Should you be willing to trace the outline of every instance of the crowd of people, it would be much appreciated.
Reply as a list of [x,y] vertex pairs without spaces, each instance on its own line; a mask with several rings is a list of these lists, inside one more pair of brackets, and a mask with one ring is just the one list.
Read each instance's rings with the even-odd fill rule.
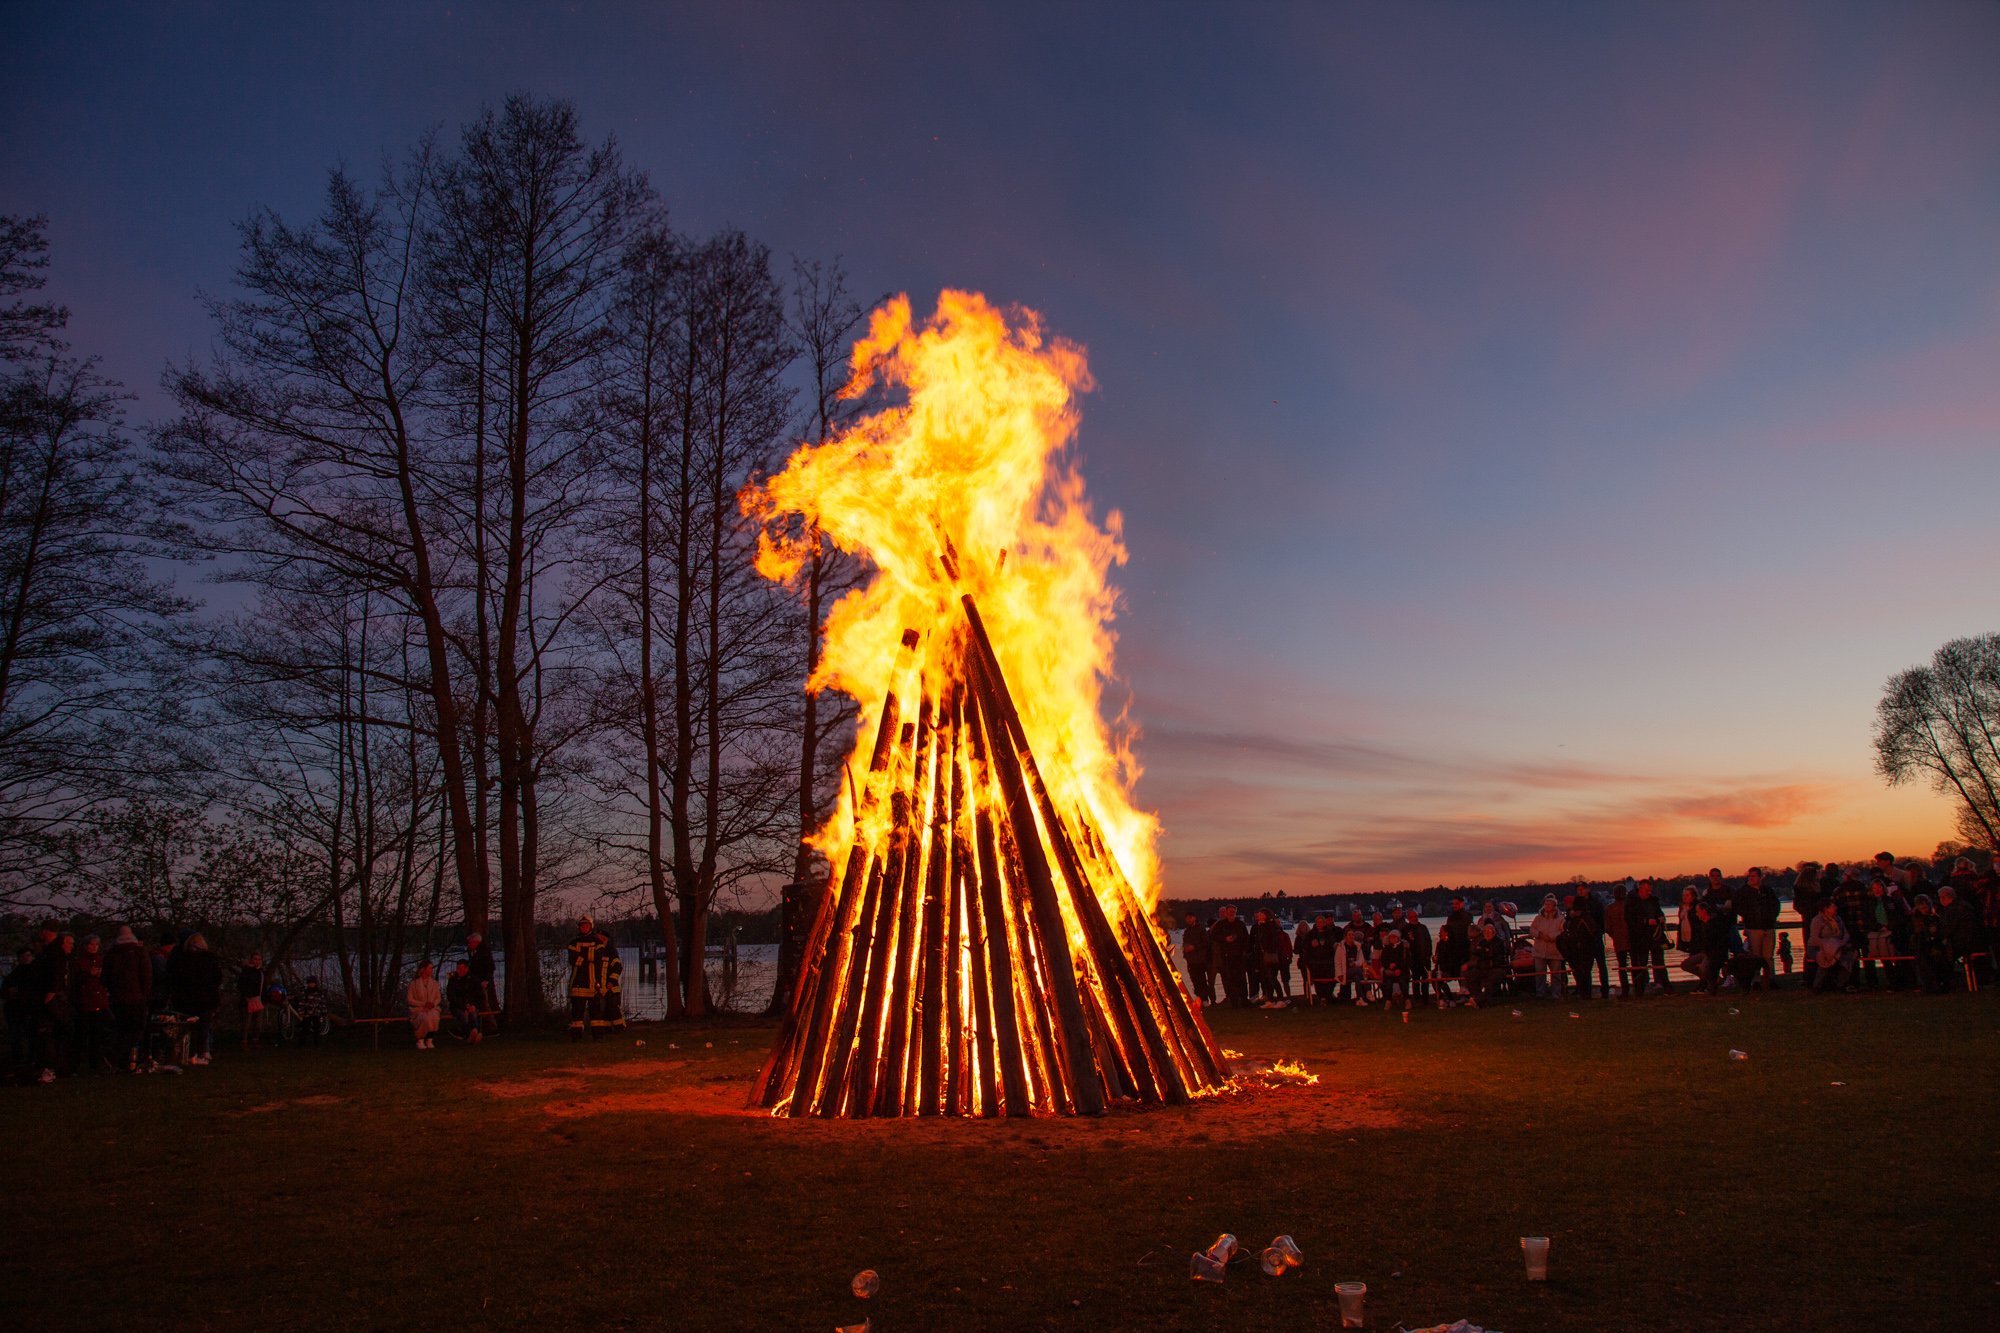
[[[47,922],[19,952],[0,985],[9,1039],[7,1078],[42,1083],[73,1074],[165,1072],[211,1064],[219,1018],[233,1003],[240,1049],[261,1050],[267,1033],[289,1032],[299,1047],[318,1048],[337,1019],[317,976],[289,986],[270,973],[260,952],[243,959],[224,958],[199,931],[164,931],[150,947],[128,926],[118,926],[108,947],[96,933],[79,936]],[[498,1011],[494,957],[479,933],[473,933],[442,987],[424,960],[404,992],[417,1050],[431,1050],[445,1012],[457,1022],[459,1039],[475,1043],[491,1030]]]
[[[2000,878],[1960,856],[1936,885],[1921,866],[1901,865],[1887,852],[1847,866],[1803,863],[1791,892],[1797,919],[1783,922],[1781,896],[1756,867],[1734,884],[1712,867],[1703,886],[1687,885],[1672,906],[1661,901],[1651,880],[1633,879],[1602,892],[1580,885],[1547,894],[1525,927],[1489,900],[1475,914],[1463,896],[1456,897],[1435,936],[1414,907],[1351,913],[1343,922],[1326,910],[1288,930],[1272,910],[1258,910],[1248,922],[1226,905],[1209,921],[1188,913],[1179,946],[1196,998],[1243,1007],[1338,1002],[1479,1007],[1500,996],[1610,998],[1614,979],[1621,997],[1677,993],[1670,949],[1684,985],[1696,994],[1773,988],[1796,971],[1811,992],[1909,988],[1935,994],[1992,981],[1992,944],[2000,939]],[[1803,931],[1797,952],[1784,925]]]

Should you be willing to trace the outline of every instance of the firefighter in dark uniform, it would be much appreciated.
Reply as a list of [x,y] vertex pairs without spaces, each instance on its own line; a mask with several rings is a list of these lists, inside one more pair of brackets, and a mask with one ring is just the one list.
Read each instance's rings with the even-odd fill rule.
[[626,1027],[622,1007],[622,960],[617,949],[606,934],[600,932],[598,936],[601,948],[600,961],[600,973],[601,983],[599,989],[600,1025],[603,1029],[622,1031]]
[[[592,1019],[598,992],[601,948],[600,939],[589,916],[579,917],[577,935],[568,943],[570,1012],[569,1036],[572,1043],[583,1041]],[[593,1040],[596,1034],[593,1028],[589,1033]]]

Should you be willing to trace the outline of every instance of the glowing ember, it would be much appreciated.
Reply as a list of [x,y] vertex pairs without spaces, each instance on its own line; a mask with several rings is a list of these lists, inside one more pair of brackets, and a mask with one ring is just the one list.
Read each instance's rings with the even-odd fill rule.
[[[1181,1102],[1221,1083],[1220,1057],[1146,913],[1156,893],[1155,820],[1131,807],[1132,758],[1098,713],[1112,655],[1110,567],[1124,558],[1116,515],[1095,522],[1074,468],[1056,459],[1076,429],[1071,395],[1090,386],[1081,348],[1044,338],[1031,312],[1010,322],[978,295],[946,291],[935,318],[917,327],[902,297],[879,310],[855,354],[850,396],[881,382],[906,398],[823,445],[804,449],[746,505],[767,518],[795,514],[875,563],[876,578],[835,607],[815,688],[838,687],[861,702],[861,722],[838,811],[818,838],[837,874],[814,928],[793,1010],[757,1089],[762,1104],[791,1115],[1019,1114],[1100,1110],[1109,1098]],[[780,580],[798,569],[799,553],[766,539],[758,567]]]

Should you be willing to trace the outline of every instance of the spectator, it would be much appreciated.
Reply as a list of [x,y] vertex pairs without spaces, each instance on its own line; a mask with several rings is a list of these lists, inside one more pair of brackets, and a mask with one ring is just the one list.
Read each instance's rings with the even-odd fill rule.
[[1319,1002],[1332,1002],[1340,980],[1339,956],[1343,948],[1330,913],[1321,912],[1317,917],[1299,952],[1304,981],[1310,995]]
[[468,933],[466,941],[468,953],[467,959],[469,974],[480,992],[480,1008],[482,1012],[482,1032],[487,1031],[490,1022],[497,1031],[497,1023],[504,1015],[495,986],[496,968],[491,950],[479,932]]
[[1765,883],[1761,868],[1753,866],[1747,870],[1745,887],[1735,900],[1741,926],[1744,950],[1757,965],[1749,971],[1753,979],[1750,983],[1769,991],[1775,979],[1772,961],[1774,955],[1777,920],[1780,906],[1776,890]]
[[1732,957],[1740,951],[1733,949],[1728,924],[1709,902],[1705,900],[1696,903],[1697,924],[1695,934],[1696,950],[1683,960],[1682,967],[1700,978],[1699,993],[1712,995],[1718,991],[1723,977],[1732,975],[1730,964]]
[[1232,1007],[1245,1008],[1251,1006],[1246,991],[1250,954],[1250,936],[1243,923],[1237,920],[1235,906],[1226,905],[1220,909],[1219,919],[1208,934],[1214,962],[1221,973],[1223,987],[1227,1001]]
[[1449,979],[1461,976],[1470,959],[1473,933],[1472,920],[1462,896],[1454,896],[1451,901],[1451,909],[1440,931],[1437,943],[1435,962],[1440,978],[1439,989],[1442,1003],[1450,994]]
[[147,950],[128,926],[121,926],[106,957],[104,975],[115,1025],[115,1053],[120,1066],[130,1072],[137,1072],[140,1064],[140,1052],[144,1043],[153,975],[152,964]]
[[419,964],[416,976],[407,988],[406,997],[416,1039],[416,1050],[434,1050],[432,1035],[438,1028],[442,998],[439,986],[432,973],[432,965],[427,961]]
[[1419,1002],[1428,1002],[1430,985],[1429,979],[1433,966],[1433,939],[1428,927],[1423,924],[1416,908],[1404,908],[1400,928],[1411,953],[1411,988],[1413,998]]
[[[1586,903],[1584,893],[1579,893],[1570,898],[1565,911],[1558,945],[1563,957],[1576,977],[1582,999],[1589,999],[1591,995],[1592,939],[1602,940],[1597,931],[1594,917]],[[1608,985],[1603,993],[1608,994]]]
[[[1793,891],[1793,905],[1800,919],[1802,931],[1810,928],[1811,923],[1818,914],[1823,900],[1819,876],[1819,868],[1814,862],[1799,863]],[[1812,951],[1808,948],[1803,951],[1802,963],[1805,986],[1810,989],[1814,980],[1816,964]]]
[[1636,995],[1643,997],[1647,987],[1647,968],[1650,962],[1656,986],[1670,996],[1674,991],[1665,962],[1666,930],[1662,908],[1654,893],[1653,881],[1641,880],[1637,887],[1636,894],[1627,900],[1625,917],[1634,955]]
[[1794,969],[1794,953],[1789,934],[1780,933],[1777,953],[1784,976],[1790,976]]
[[20,1078],[37,1068],[34,1062],[37,1005],[34,992],[40,979],[32,947],[23,946],[18,952],[14,967],[0,983],[0,996],[4,996],[4,1009],[10,1044],[10,1073]]
[[1409,944],[1403,939],[1400,930],[1391,928],[1385,931],[1383,938],[1381,970],[1385,1010],[1391,1006],[1400,997],[1406,1014],[1411,1006],[1410,984],[1411,966],[1411,952]]
[[471,1043],[478,1043],[482,1038],[479,1004],[479,987],[470,975],[469,962],[462,960],[456,964],[453,974],[446,983],[446,1003],[449,1010],[461,1024],[461,1040]]
[[1630,933],[1626,917],[1628,901],[1628,889],[1623,883],[1613,887],[1611,903],[1605,908],[1604,919],[1605,930],[1610,935],[1617,966],[1618,981],[1621,998],[1630,998],[1632,993],[1630,964],[1631,958]]
[[259,1049],[264,1003],[263,997],[266,986],[265,972],[261,953],[253,952],[249,962],[240,967],[236,979],[241,1028],[240,1046],[245,1051]]
[[1697,912],[1698,894],[1691,885],[1684,887],[1675,928],[1674,946],[1685,954],[1693,954],[1699,950],[1700,922]]
[[1881,988],[1884,981],[1883,972],[1887,972],[1890,989],[1895,989],[1893,966],[1889,961],[1897,954],[1892,906],[1887,895],[1890,882],[1879,876],[1872,876],[1867,887],[1868,897],[1860,913],[1860,929],[1851,937],[1861,956],[1859,964],[1860,979],[1872,990]]
[[1729,939],[1731,954],[1742,950],[1738,926],[1736,894],[1724,879],[1719,867],[1710,867],[1706,891],[1701,897],[1710,907],[1711,919],[1720,922]]
[[[1578,907],[1587,914],[1587,930],[1583,939],[1586,970],[1594,964],[1598,977],[1599,997],[1610,998],[1610,977],[1604,938],[1604,904],[1587,885],[1578,885],[1577,890]],[[1583,985],[1587,999],[1589,989],[1589,979],[1586,972]]]
[[1185,917],[1181,948],[1193,994],[1205,1005],[1214,1003],[1214,992],[1209,933],[1195,913],[1188,913]]
[[1500,938],[1511,943],[1514,931],[1512,927],[1499,915],[1496,904],[1489,900],[1482,905],[1481,913],[1475,926],[1481,930],[1487,924],[1493,924]]
[[1849,937],[1834,900],[1828,898],[1808,928],[1806,947],[1808,955],[1816,965],[1813,992],[1820,993],[1836,988],[1854,989],[1847,981],[1848,960],[1851,955]]
[[1464,972],[1467,994],[1465,1003],[1476,1009],[1489,1002],[1498,986],[1508,978],[1511,968],[1511,947],[1497,920],[1481,920],[1478,937],[1473,940],[1470,956]]
[[[221,1005],[222,974],[220,962],[208,948],[205,936],[192,932],[176,951],[175,960],[170,960],[170,970],[178,972],[178,987],[175,998],[175,1009],[193,1015],[195,1019],[189,1064],[204,1066],[211,1064],[215,1017]],[[176,970],[171,965],[176,959],[180,965]]]
[[60,1073],[66,1075],[73,1072],[73,1039],[76,1017],[71,992],[73,979],[71,962],[75,937],[66,933],[59,934],[51,927],[44,927],[44,944],[37,954],[42,1025],[41,1081],[50,1082]]
[[1971,902],[1960,895],[1959,876],[1955,871],[1952,882],[1940,887],[1938,912],[1942,934],[1955,972],[1962,968],[1970,975],[1972,966],[1971,955],[1979,950],[1980,916]]
[[1842,879],[1835,889],[1833,896],[1851,950],[1858,953],[1867,947],[1868,918],[1871,914],[1872,906],[1867,883],[1861,877],[1861,863],[1855,863],[1844,870]]
[[299,1020],[298,1043],[302,1050],[309,1041],[313,1048],[318,1049],[329,1024],[327,1000],[318,978],[308,977],[295,1005]]
[[73,957],[71,972],[71,1001],[76,1023],[77,1056],[81,1069],[90,1073],[113,1072],[108,1058],[111,1045],[111,996],[103,981],[104,959],[99,935],[85,936],[82,947]]
[[1912,887],[1911,877],[1908,871],[1898,867],[1891,853],[1884,851],[1877,853],[1874,859],[1873,875],[1878,875],[1890,883],[1907,891]]
[[160,1012],[171,1007],[171,988],[168,978],[168,965],[175,946],[175,939],[171,931],[162,931],[155,946],[148,955],[151,982],[148,997],[149,1011]]
[[1928,895],[1919,893],[1915,898],[1911,918],[1911,946],[1919,985],[1926,994],[1945,994],[1948,990],[1952,962],[1942,923]]
[[1561,999],[1564,992],[1564,959],[1560,945],[1565,923],[1558,909],[1558,901],[1555,895],[1547,894],[1537,915],[1530,922],[1529,929],[1536,969],[1536,995],[1541,998]]

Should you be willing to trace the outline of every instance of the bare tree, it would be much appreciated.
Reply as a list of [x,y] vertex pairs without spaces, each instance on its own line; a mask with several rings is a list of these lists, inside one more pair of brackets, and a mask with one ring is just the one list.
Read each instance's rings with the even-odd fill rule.
[[1877,708],[1874,736],[1878,770],[1892,786],[1925,777],[1938,792],[1955,798],[1960,836],[1988,850],[2000,848],[2000,633],[1953,640],[1938,648],[1929,667],[1914,667],[1890,678]]

